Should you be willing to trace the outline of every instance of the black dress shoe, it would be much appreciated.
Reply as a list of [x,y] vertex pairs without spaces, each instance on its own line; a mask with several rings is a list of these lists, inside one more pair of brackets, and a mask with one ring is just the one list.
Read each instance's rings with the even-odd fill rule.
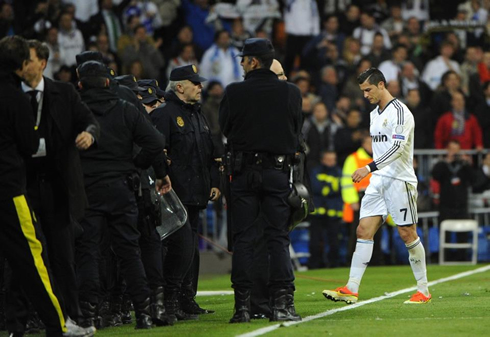
[[152,327],[152,320],[150,316],[146,314],[140,314],[136,321],[136,324],[135,329],[151,329]]

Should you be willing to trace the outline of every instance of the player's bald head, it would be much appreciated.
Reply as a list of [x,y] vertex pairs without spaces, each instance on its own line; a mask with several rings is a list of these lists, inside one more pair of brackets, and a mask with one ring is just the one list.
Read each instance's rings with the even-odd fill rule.
[[287,80],[287,78],[285,74],[282,66],[280,62],[276,59],[274,59],[270,68],[270,70],[276,74],[280,80]]

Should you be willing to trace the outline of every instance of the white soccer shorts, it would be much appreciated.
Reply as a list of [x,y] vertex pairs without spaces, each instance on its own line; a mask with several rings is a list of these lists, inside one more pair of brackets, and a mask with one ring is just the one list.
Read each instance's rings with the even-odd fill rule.
[[377,175],[372,175],[369,185],[361,202],[360,219],[372,216],[382,216],[384,221],[389,213],[392,216],[394,223],[399,226],[404,226],[418,223],[417,206],[417,191],[416,186],[401,180],[391,178]]

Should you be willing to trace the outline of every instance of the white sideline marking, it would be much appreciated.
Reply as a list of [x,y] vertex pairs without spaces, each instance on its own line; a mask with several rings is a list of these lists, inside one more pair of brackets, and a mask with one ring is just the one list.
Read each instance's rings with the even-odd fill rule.
[[226,295],[232,295],[235,293],[232,291],[226,290],[223,290],[219,291],[199,291],[197,292],[197,296],[209,296]]
[[[415,285],[414,287],[407,288],[400,290],[367,300],[359,302],[336,309],[328,310],[315,315],[305,317],[302,321],[294,322],[284,322],[255,330],[251,332],[239,335],[236,337],[253,337],[260,336],[275,330],[280,327],[286,327],[311,321],[320,318],[335,314],[335,313],[350,310],[368,304],[380,301],[397,296],[404,293],[411,292],[417,289]],[[432,286],[438,284],[458,279],[475,274],[485,272],[490,270],[490,265],[476,269],[464,272],[429,282],[427,286]]]

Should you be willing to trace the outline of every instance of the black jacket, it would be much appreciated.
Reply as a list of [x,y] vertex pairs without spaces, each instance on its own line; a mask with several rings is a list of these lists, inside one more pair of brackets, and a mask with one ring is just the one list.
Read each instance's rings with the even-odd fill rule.
[[25,158],[28,158],[37,151],[39,144],[39,139],[34,129],[35,124],[34,117],[29,100],[20,88],[20,78],[13,73],[0,68],[0,165],[0,200],[10,199],[26,193],[25,164]]
[[158,130],[165,136],[167,153],[171,163],[168,169],[173,188],[184,205],[199,206],[205,208],[208,202],[211,187],[219,187],[218,168],[213,156],[214,150],[210,129],[205,118],[201,112],[199,104],[186,104],[172,92],[168,92],[166,96],[166,103],[153,111],[151,117]]
[[294,154],[298,148],[298,139],[302,125],[302,116],[301,111],[302,101],[299,89],[294,85],[285,81],[280,81],[274,73],[267,69],[258,69],[248,73],[243,82],[233,83],[227,86],[223,99],[220,105],[220,112],[219,119],[222,132],[227,137],[235,152],[245,151],[250,152],[259,152],[273,154]]
[[[131,174],[136,172],[136,168],[146,169],[163,150],[164,146],[164,139],[145,117],[132,104],[120,99],[108,88],[102,89],[90,89],[82,92],[81,98],[91,109],[100,125],[100,136],[96,145],[81,153],[82,163],[86,187],[101,182],[107,183],[124,178]],[[133,142],[140,146],[141,150],[133,159]]]
[[75,140],[78,134],[83,131],[88,131],[97,142],[99,135],[99,124],[86,104],[82,102],[80,96],[71,84],[52,80],[48,78],[44,77],[45,85],[43,103],[43,112],[47,112],[51,118],[47,120],[53,123],[49,128],[51,131],[49,135],[52,146],[53,156],[47,156],[53,159],[53,165],[49,165],[56,170],[55,175],[60,177],[59,181],[64,193],[61,200],[68,200],[70,214],[77,220],[81,219],[88,204],[84,188],[83,174],[80,160],[79,151],[76,147]]

